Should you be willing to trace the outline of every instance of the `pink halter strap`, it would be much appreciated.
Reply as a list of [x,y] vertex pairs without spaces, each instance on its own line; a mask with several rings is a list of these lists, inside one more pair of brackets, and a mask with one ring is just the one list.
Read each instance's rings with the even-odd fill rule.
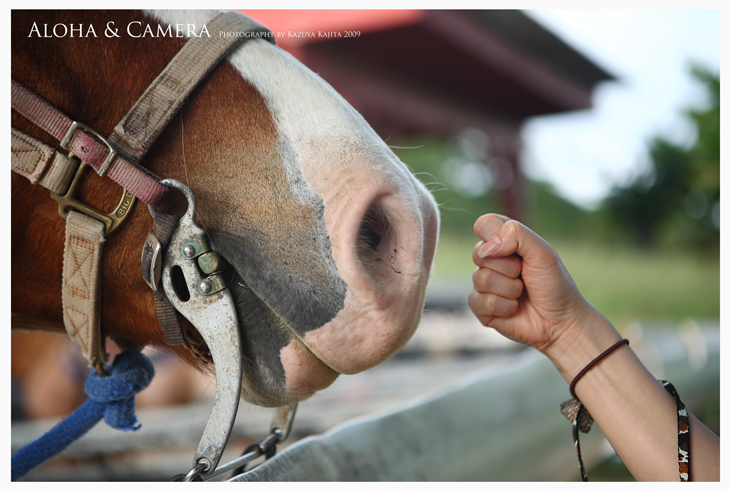
[[100,175],[107,175],[113,180],[146,203],[155,206],[159,205],[166,192],[166,188],[159,183],[160,179],[149,171],[121,157],[104,138],[92,129],[73,121],[38,95],[13,78],[11,91],[12,97],[12,107],[29,120],[58,140],[62,148],[73,153],[93,168]]

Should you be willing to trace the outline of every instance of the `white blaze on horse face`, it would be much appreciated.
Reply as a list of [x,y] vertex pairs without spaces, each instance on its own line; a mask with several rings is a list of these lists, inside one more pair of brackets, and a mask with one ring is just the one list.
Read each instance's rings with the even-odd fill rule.
[[[264,41],[248,41],[229,60],[264,97],[277,125],[281,142],[285,142],[284,161],[293,191],[303,200],[313,191],[322,198],[325,206],[325,223],[338,273],[348,286],[344,308],[327,324],[306,333],[302,341],[324,363],[340,373],[356,373],[382,362],[403,346],[415,331],[421,315],[425,292],[438,234],[438,211],[432,196],[353,108],[327,84],[288,54]],[[295,346],[289,345],[282,350],[282,360],[296,358]],[[288,381],[302,374],[289,373],[294,364],[286,363]]]
[[[314,231],[317,245],[323,252],[321,258],[332,276],[343,280],[347,288],[343,307],[323,325],[291,330],[296,338],[281,349],[280,359],[286,373],[287,392],[301,398],[329,385],[339,373],[356,373],[382,362],[403,346],[412,335],[420,319],[438,234],[438,210],[431,195],[355,110],[329,85],[287,53],[265,41],[255,39],[244,42],[229,58],[230,62],[263,97],[277,127],[279,151],[292,194],[297,200],[319,211],[324,203],[324,224]],[[190,23],[201,25],[216,13],[207,11],[163,11],[152,14],[167,24]]]

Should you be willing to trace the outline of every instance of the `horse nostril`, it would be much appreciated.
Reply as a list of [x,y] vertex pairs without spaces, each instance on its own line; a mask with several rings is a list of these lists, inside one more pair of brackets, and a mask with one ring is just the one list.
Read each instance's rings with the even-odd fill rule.
[[375,231],[371,222],[364,220],[361,223],[359,232],[358,233],[358,241],[360,246],[364,246],[372,250],[376,250],[382,238],[382,236]]
[[387,279],[393,279],[388,276],[391,272],[400,273],[402,266],[398,253],[400,248],[394,223],[385,211],[382,203],[375,202],[369,206],[360,223],[356,242],[357,260],[361,267],[360,271],[375,284],[380,284]]
[[383,212],[375,206],[371,205],[366,212],[361,222],[357,239],[358,249],[361,255],[378,250],[379,245],[390,236],[393,228],[391,222]]

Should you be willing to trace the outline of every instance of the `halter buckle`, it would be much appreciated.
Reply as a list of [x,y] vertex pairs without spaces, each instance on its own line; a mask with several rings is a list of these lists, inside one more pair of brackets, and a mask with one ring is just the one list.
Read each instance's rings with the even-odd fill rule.
[[[136,200],[135,196],[125,189],[123,189],[121,200],[115,209],[109,214],[104,213],[78,200],[76,196],[85,168],[90,165],[83,161],[81,161],[68,190],[63,196],[52,192],[50,194],[53,199],[58,202],[59,208],[59,215],[65,220],[68,216],[69,207],[83,213],[104,223],[105,227],[105,231],[104,236],[107,237],[129,216],[129,212]],[[70,157],[75,156],[70,153]]]
[[107,171],[113,161],[116,157],[117,153],[108,141],[100,134],[91,128],[81,123],[73,121],[70,127],[60,142],[60,146],[65,150],[70,150],[68,147],[74,135],[80,130],[90,133],[97,139],[103,143],[109,150],[109,153],[102,164],[96,172],[99,176],[103,176]]

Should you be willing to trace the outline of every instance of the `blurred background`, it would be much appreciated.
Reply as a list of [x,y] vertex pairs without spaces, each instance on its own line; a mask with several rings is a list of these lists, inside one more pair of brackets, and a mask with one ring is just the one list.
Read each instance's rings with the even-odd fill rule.
[[[435,195],[442,213],[442,231],[433,290],[469,287],[474,219],[487,212],[503,213],[521,220],[555,245],[587,297],[614,321],[656,318],[679,320],[688,316],[719,317],[719,140],[720,11],[697,10],[421,11],[248,11],[277,34],[277,42],[334,86],[363,116]],[[327,38],[327,32],[353,33],[353,37]],[[317,33],[317,37],[296,37],[299,32]]]
[[[328,391],[299,406],[298,436],[320,432],[345,419],[402,401],[490,364],[497,366],[523,350],[482,327],[469,314],[466,300],[471,284],[474,219],[487,212],[503,213],[524,222],[554,245],[585,297],[631,339],[651,338],[657,330],[678,333],[701,329],[719,333],[720,303],[720,10],[458,10],[257,10],[245,12],[275,32],[278,45],[316,72],[349,101],[433,193],[441,208],[442,230],[423,323],[409,345],[391,361],[364,374],[342,377]],[[76,406],[85,396],[64,387],[78,385],[63,371],[55,371],[56,408],[47,402],[32,403],[39,369],[20,359],[23,343],[52,351],[42,358],[68,358],[58,354],[73,347],[49,348],[63,341],[39,342],[39,335],[13,335],[14,418],[19,424],[41,418],[41,427]],[[215,382],[158,356],[159,386],[171,380],[177,391],[155,389],[141,395],[141,408],[188,407],[187,445],[195,446],[196,422],[210,411],[198,401],[212,398]],[[77,479],[81,468],[90,478],[157,479],[160,475],[126,458],[126,475],[105,460],[106,474],[87,462],[36,475],[36,479]],[[719,369],[693,411],[719,434]],[[597,480],[631,479],[609,450],[595,457],[591,477]],[[241,446],[247,444],[267,429],[263,427],[238,431]],[[248,408],[244,417],[257,422],[269,416],[263,409]],[[98,450],[79,450],[79,455],[98,454]],[[566,422],[566,449],[572,446]],[[68,373],[80,370],[65,363]]]

